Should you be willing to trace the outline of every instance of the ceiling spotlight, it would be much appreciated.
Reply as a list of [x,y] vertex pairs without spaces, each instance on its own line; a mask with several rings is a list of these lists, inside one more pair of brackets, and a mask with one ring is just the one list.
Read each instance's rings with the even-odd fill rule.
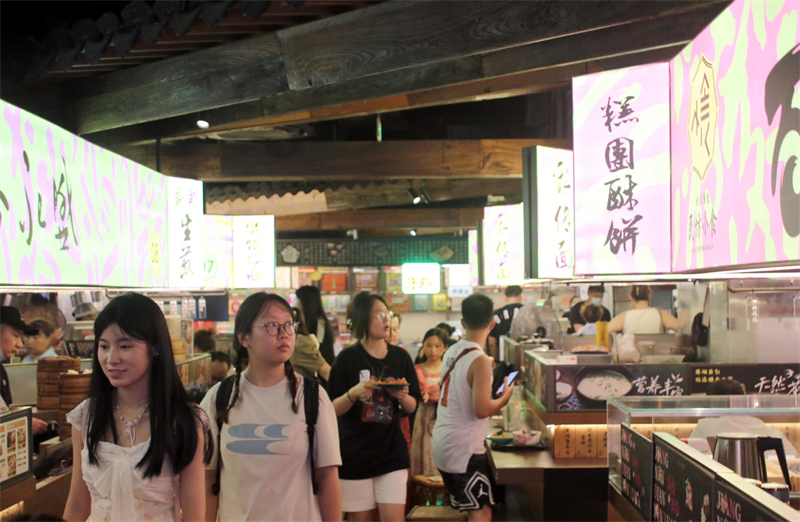
[[196,124],[198,128],[203,129],[207,129],[211,126],[210,125],[206,120],[204,120],[200,119],[202,120],[197,120]]
[[417,231],[416,229],[412,229],[410,232],[411,237],[412,236],[416,236],[417,235]]
[[412,200],[414,205],[415,205],[419,204],[422,200],[422,198],[410,185],[408,189],[407,188],[407,193]]

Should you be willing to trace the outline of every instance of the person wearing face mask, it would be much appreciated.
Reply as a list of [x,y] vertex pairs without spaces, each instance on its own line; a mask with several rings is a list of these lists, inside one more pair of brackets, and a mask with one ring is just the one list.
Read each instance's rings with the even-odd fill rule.
[[0,395],[4,403],[9,407],[12,401],[12,397],[8,377],[3,362],[15,355],[17,351],[23,348],[23,336],[33,336],[39,333],[37,328],[25,323],[21,313],[17,308],[9,306],[4,306],[0,308],[0,346],[2,349],[2,358],[0,358]]
[[611,316],[609,311],[602,304],[604,293],[604,288],[601,284],[588,287],[588,295],[589,299],[578,303],[572,307],[569,313],[570,326],[568,333],[573,334],[586,324],[583,314],[586,307],[591,304],[602,308],[602,316],[601,320],[606,322],[611,321]]
[[498,358],[498,350],[500,337],[509,333],[514,318],[519,310],[522,306],[522,290],[520,286],[513,285],[506,288],[504,298],[506,305],[495,312],[494,317],[495,326],[489,334],[487,341],[489,351],[489,355],[496,359]]

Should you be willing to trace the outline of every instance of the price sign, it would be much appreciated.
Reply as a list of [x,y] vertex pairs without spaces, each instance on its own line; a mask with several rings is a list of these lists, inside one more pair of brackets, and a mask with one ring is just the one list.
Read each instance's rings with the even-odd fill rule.
[[626,425],[621,425],[621,480],[622,494],[632,504],[645,520],[650,520],[651,514],[653,457],[653,446],[652,442]]

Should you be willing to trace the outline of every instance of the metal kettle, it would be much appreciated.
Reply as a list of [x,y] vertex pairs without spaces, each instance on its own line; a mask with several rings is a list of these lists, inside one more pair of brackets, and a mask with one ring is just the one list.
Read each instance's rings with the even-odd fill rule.
[[785,482],[791,489],[791,483],[782,439],[775,437],[768,437],[745,433],[721,433],[717,435],[714,451],[714,459],[732,470],[742,477],[755,479],[764,482],[768,481],[765,457],[765,451],[776,450]]

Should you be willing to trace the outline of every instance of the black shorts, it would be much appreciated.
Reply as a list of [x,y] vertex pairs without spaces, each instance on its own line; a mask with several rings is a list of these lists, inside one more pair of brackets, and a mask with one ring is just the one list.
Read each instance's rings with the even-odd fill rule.
[[439,470],[445,485],[450,493],[450,499],[452,507],[464,511],[481,510],[485,505],[495,506],[495,486],[486,453],[471,456],[465,473],[449,473]]

